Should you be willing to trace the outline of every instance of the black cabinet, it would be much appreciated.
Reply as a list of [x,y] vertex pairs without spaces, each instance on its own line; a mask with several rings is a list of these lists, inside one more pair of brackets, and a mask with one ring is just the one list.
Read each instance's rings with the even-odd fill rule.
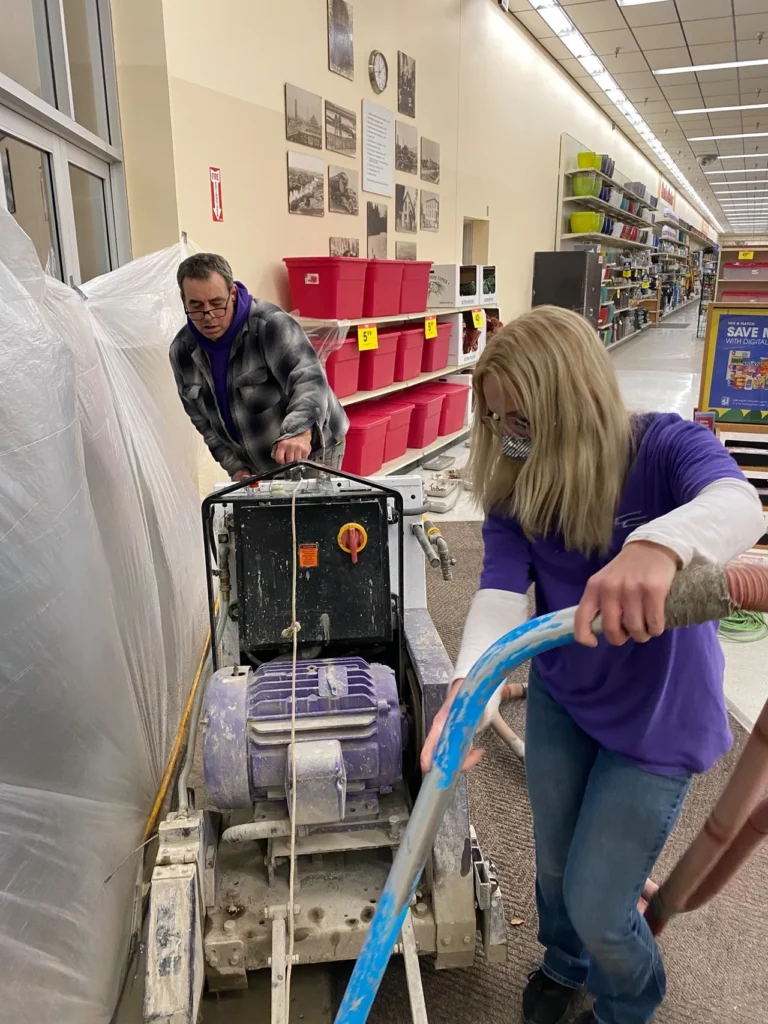
[[534,264],[532,306],[555,305],[574,310],[582,315],[596,328],[598,324],[600,308],[600,295],[603,265],[601,256],[598,252],[578,251],[549,251],[535,253]]

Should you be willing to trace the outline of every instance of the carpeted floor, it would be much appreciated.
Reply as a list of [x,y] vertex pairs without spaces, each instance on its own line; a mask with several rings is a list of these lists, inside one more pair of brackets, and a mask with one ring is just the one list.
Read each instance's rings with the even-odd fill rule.
[[[522,765],[491,735],[485,757],[470,779],[473,820],[481,843],[498,867],[508,918],[521,918],[524,924],[509,929],[509,957],[506,966],[492,966],[480,961],[471,969],[435,973],[429,964],[421,965],[430,1024],[518,1024],[520,999],[527,973],[537,965],[540,951],[536,938],[533,840]],[[723,895],[695,914],[676,919],[665,934],[663,944],[668,976],[668,997],[656,1019],[658,1024],[764,1024],[768,1019],[768,935],[764,923],[768,889],[768,848],[762,849]],[[479,523],[451,523],[441,527],[458,561],[451,584],[443,582],[438,572],[429,574],[429,608],[450,656],[455,658],[468,605],[477,586],[482,554]],[[653,875],[658,880],[664,877],[696,833],[725,782],[746,737],[739,724],[732,722],[736,743],[731,754],[695,784],[678,827],[669,842]],[[371,1024],[411,1024],[402,964],[391,965],[370,1018]],[[525,703],[512,702],[503,713],[518,734],[524,732]],[[343,971],[336,981],[343,992]]]

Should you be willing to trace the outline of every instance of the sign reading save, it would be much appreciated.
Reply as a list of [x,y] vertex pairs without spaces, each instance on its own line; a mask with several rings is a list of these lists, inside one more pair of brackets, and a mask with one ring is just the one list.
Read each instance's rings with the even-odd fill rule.
[[374,325],[362,325],[358,327],[358,350],[365,351],[378,349],[378,340],[377,327]]

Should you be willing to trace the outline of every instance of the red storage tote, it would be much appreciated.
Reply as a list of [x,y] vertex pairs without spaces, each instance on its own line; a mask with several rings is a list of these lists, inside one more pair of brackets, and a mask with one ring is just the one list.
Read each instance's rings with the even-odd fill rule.
[[328,319],[359,319],[363,314],[363,304],[368,260],[352,257],[319,257],[295,257],[283,258],[288,270],[293,309],[301,316]]
[[390,385],[394,382],[395,366],[400,330],[378,332],[378,348],[361,352],[359,374],[358,389],[362,391],[376,390]]
[[429,284],[432,261],[404,261],[399,313],[419,313],[427,310],[427,304]]
[[398,404],[409,403],[414,405],[409,426],[408,439],[408,448],[422,449],[432,443],[438,438],[440,417],[444,397],[439,393],[428,392],[420,388],[408,389],[407,396],[392,398],[391,401]]
[[349,430],[346,436],[346,446],[342,463],[342,470],[360,476],[373,476],[381,470],[384,460],[384,454],[389,417],[386,413],[379,411],[372,411],[354,407],[347,410],[350,422]]
[[437,323],[437,337],[433,339],[425,339],[421,368],[422,372],[430,372],[443,369],[448,365],[449,357],[450,342],[453,325],[451,321]]
[[399,314],[404,264],[408,261],[394,260],[368,260],[367,265],[362,314],[356,314],[355,318],[364,317],[375,317]]
[[730,280],[753,281],[755,280],[764,281],[768,280],[768,262],[752,261],[745,262],[729,262],[724,264],[723,273],[724,280]]
[[357,392],[358,386],[360,359],[357,338],[350,336],[345,339],[341,347],[332,352],[326,360],[325,369],[329,385],[338,398],[345,398]]
[[424,326],[402,331],[399,336],[395,366],[394,381],[406,381],[418,376],[421,372],[424,345],[425,341]]
[[467,385],[444,382],[425,385],[417,390],[442,395],[443,399],[438,430],[440,436],[456,433],[463,428],[467,407],[467,397],[470,389]]
[[384,463],[404,456],[408,447],[408,438],[411,418],[415,405],[404,396],[396,399],[382,399],[363,404],[363,408],[369,408],[373,411],[388,415],[389,419],[384,452]]

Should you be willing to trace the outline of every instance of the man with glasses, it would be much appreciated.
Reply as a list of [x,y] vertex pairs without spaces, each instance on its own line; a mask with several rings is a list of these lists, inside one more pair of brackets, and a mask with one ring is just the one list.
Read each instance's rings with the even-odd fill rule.
[[171,343],[170,358],[182,404],[214,458],[235,480],[306,458],[339,469],[349,420],[331,389],[314,349],[299,324],[279,307],[250,296],[243,283],[234,281],[229,263],[219,255],[201,252],[184,260],[178,268],[177,280],[188,321]]

